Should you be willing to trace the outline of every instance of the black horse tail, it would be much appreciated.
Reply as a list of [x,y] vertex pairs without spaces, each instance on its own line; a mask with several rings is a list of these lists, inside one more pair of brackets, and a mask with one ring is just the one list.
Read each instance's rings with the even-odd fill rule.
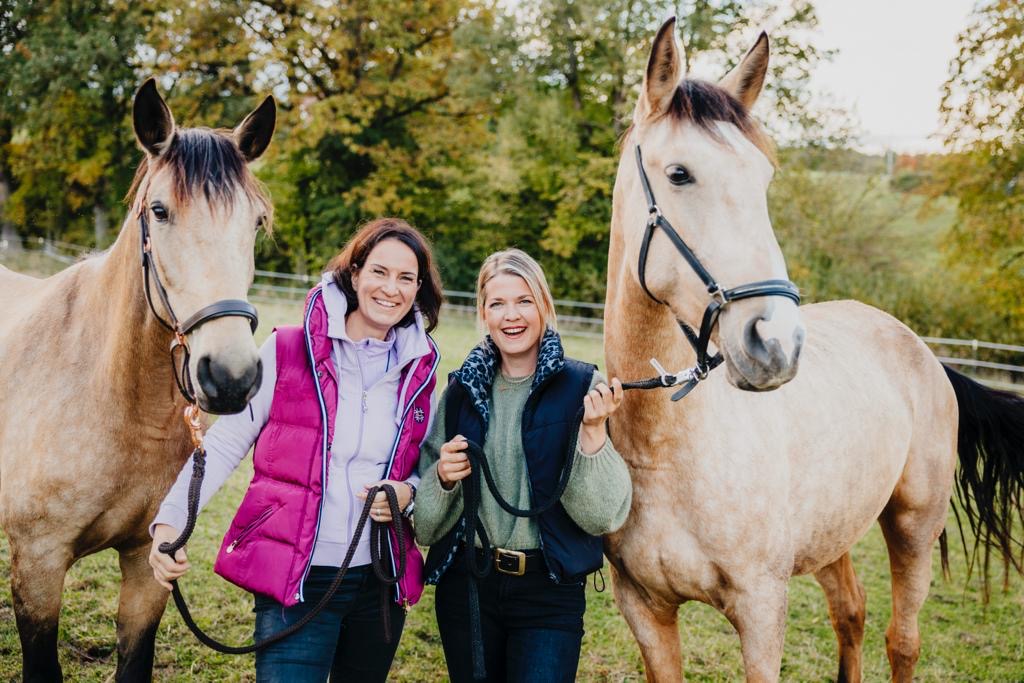
[[954,389],[959,409],[958,450],[960,466],[956,482],[956,494],[974,536],[973,547],[968,549],[960,514],[955,505],[954,510],[968,564],[968,577],[980,560],[984,597],[988,597],[990,561],[993,549],[1002,556],[1005,589],[1008,582],[1010,567],[1024,574],[1024,541],[1014,532],[1024,528],[1024,397],[1010,392],[991,389],[945,366],[946,373]]

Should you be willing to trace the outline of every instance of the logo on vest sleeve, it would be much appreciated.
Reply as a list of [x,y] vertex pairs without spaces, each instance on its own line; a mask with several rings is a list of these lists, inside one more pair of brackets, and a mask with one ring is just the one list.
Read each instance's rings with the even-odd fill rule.
[[421,408],[417,406],[413,410],[413,416],[416,423],[423,423],[425,419],[425,411]]

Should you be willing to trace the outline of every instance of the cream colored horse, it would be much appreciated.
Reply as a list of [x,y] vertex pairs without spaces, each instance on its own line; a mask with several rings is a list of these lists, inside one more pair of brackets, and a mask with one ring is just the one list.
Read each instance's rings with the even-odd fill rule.
[[[117,240],[108,251],[42,280],[0,269],[0,445],[0,521],[11,545],[11,580],[26,681],[53,681],[62,678],[57,649],[58,621],[65,572],[78,558],[111,547],[119,552],[122,580],[117,621],[118,681],[150,680],[156,631],[168,594],[153,579],[147,560],[150,542],[146,527],[191,450],[168,353],[173,336],[153,316],[144,294],[139,214],[146,213],[155,268],[176,314],[183,320],[218,299],[245,299],[253,276],[253,239],[271,210],[246,164],[264,152],[274,130],[276,109],[270,97],[232,132],[178,128],[151,80],[142,87],[134,100],[134,130],[146,154],[137,174],[129,214]],[[247,320],[226,316],[203,324],[187,337],[193,354],[188,370],[203,409],[221,413],[241,410],[260,383],[259,357]],[[168,318],[154,285],[151,291],[156,312]]]
[[[1001,432],[981,437],[998,474],[980,475],[978,445],[967,436],[960,455],[981,536],[1012,557],[1014,545],[1003,517],[1020,498],[1023,463],[1020,454],[1024,412],[1020,399],[986,389],[944,369],[912,330],[878,309],[850,301],[798,306],[778,296],[736,301],[725,308],[714,338],[726,364],[677,404],[663,392],[629,392],[610,429],[629,465],[634,485],[633,508],[624,528],[606,539],[616,599],[640,646],[649,681],[676,681],[682,678],[677,612],[680,603],[696,599],[716,607],[738,631],[748,681],[775,681],[779,678],[787,611],[787,586],[791,576],[812,573],[823,587],[839,645],[839,680],[860,680],[865,598],[848,550],[878,520],[888,545],[892,575],[893,614],[885,638],[894,681],[910,681],[919,653],[918,613],[928,593],[933,545],[944,529],[957,463],[958,415],[963,431],[977,426],[979,416],[960,411],[971,405],[996,411]],[[764,34],[738,66],[717,85],[684,79],[672,20],[657,33],[631,130],[625,137],[614,193],[605,324],[606,359],[610,376],[633,378],[649,375],[648,359],[656,357],[672,370],[693,366],[696,357],[677,326],[677,319],[697,325],[710,299],[705,287],[662,232],[655,232],[646,268],[647,296],[638,280],[638,259],[648,213],[633,151],[638,144],[660,209],[710,272],[727,288],[756,280],[788,278],[769,220],[765,193],[773,173],[771,148],[747,113],[761,91],[768,63],[768,41]]]

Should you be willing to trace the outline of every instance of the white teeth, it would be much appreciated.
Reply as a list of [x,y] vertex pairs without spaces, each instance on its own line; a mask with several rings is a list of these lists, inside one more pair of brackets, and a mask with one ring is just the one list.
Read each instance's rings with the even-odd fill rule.
[[374,298],[374,302],[384,307],[389,308],[393,308],[398,306],[398,303],[390,302]]
[[522,327],[520,328],[510,328],[503,330],[503,333],[510,336],[514,336],[520,334],[525,331],[526,328]]

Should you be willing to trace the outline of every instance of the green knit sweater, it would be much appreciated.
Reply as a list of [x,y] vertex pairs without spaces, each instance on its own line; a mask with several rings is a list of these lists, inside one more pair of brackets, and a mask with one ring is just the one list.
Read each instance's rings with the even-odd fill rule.
[[[571,475],[561,502],[567,513],[582,530],[594,536],[616,531],[623,524],[630,509],[632,488],[627,467],[608,437],[600,450],[588,456],[577,449]],[[527,509],[532,503],[521,430],[523,410],[531,389],[533,376],[522,378],[506,378],[498,371],[491,393],[491,414],[483,447],[499,491],[514,506]],[[414,517],[417,541],[424,546],[436,543],[452,528],[462,512],[462,486],[460,481],[449,491],[443,488],[436,472],[441,447],[445,441],[445,396],[443,393],[430,432],[421,447],[419,469],[422,479],[417,493]],[[516,518],[501,509],[486,486],[482,486],[480,518],[493,545],[512,550],[526,550],[539,548],[539,533],[536,518]],[[595,372],[591,387],[606,380]]]

